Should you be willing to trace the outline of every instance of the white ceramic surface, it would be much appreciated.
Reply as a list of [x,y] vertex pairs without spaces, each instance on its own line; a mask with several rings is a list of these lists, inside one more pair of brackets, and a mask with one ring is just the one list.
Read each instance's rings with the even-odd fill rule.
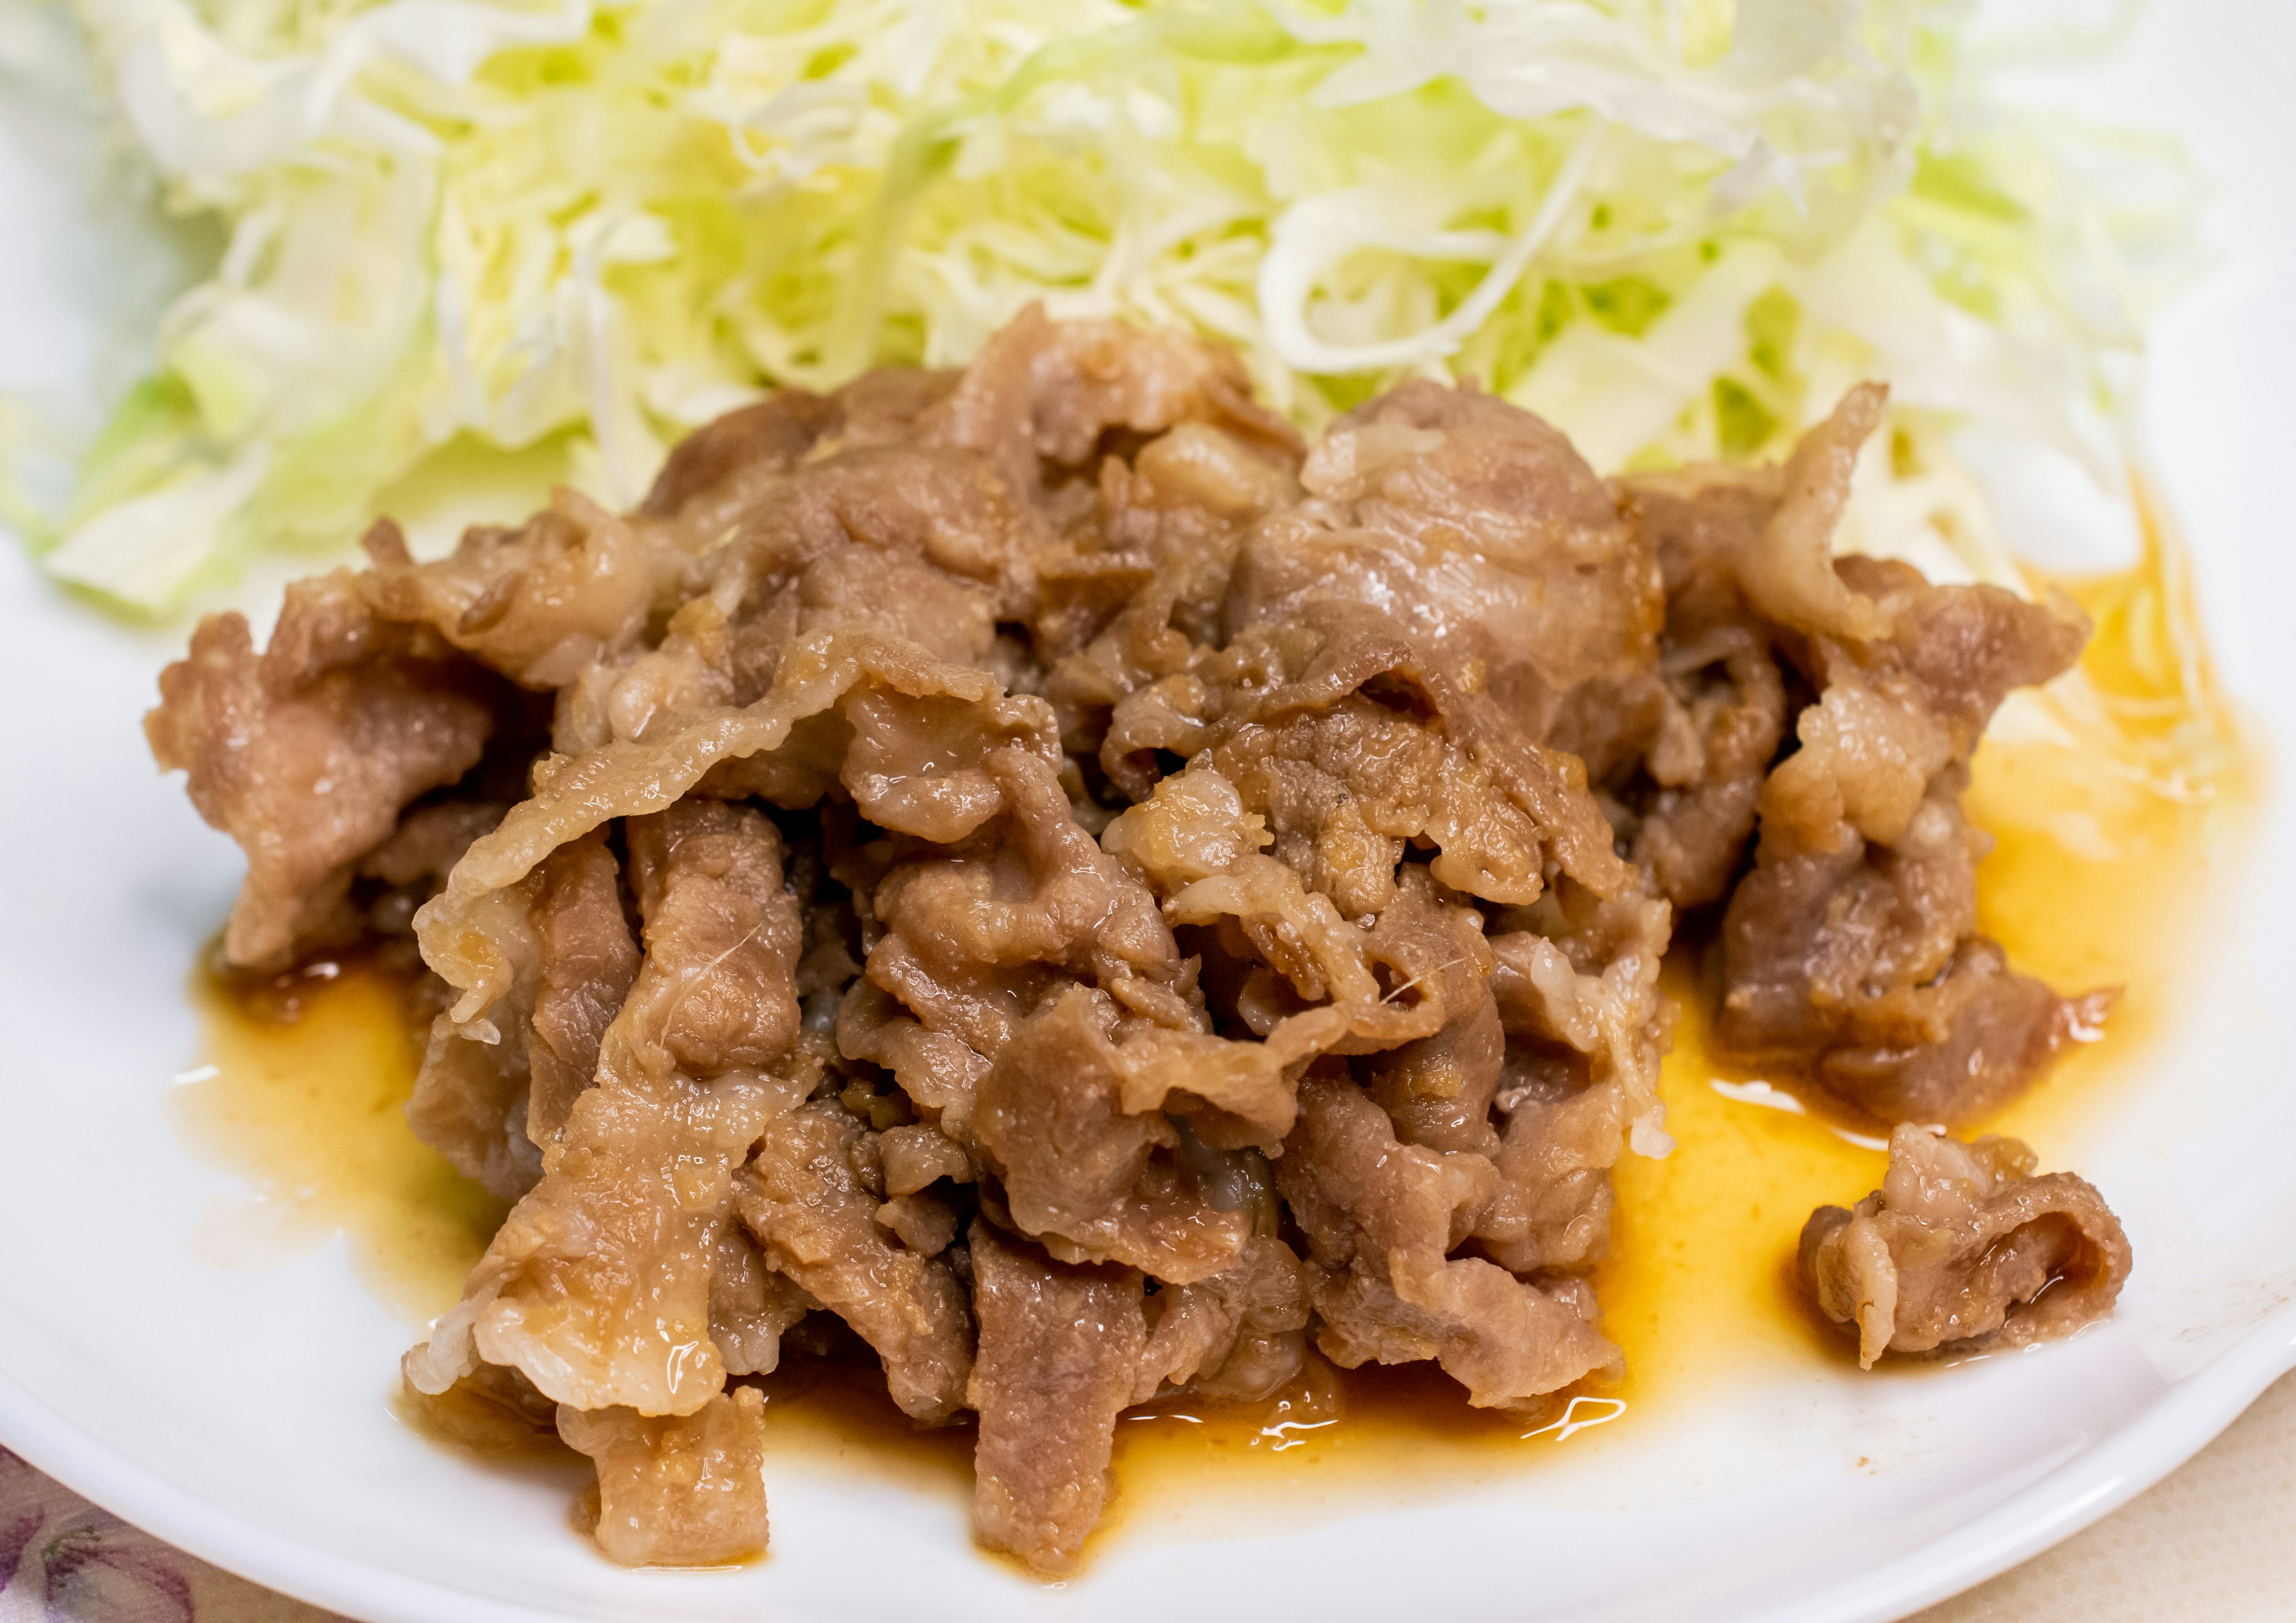
[[[1226,1617],[1763,1619],[1833,1623],[1893,1618],[1999,1570],[2101,1516],[2190,1455],[2296,1357],[2296,1073],[2276,1010],[2290,980],[2291,807],[2280,796],[2245,872],[2220,962],[2143,1084],[2042,1147],[2050,1164],[2078,1166],[2113,1195],[2141,1263],[2114,1321],[2068,1345],[1899,1381],[1799,1366],[1740,1381],[1668,1426],[1578,1444],[1535,1473],[1285,1508],[1260,1504],[1126,1532],[1073,1584],[1042,1588],[972,1553],[959,1503],[831,1459],[775,1466],[773,1559],[733,1574],[630,1574],[609,1568],[567,1529],[562,1480],[469,1465],[409,1435],[385,1407],[405,1330],[354,1281],[340,1242],[275,1267],[220,1269],[196,1259],[190,1235],[207,1203],[237,1185],[187,1156],[167,1122],[162,1096],[195,1050],[185,971],[229,906],[239,861],[152,768],[135,724],[183,633],[129,634],[45,588],[13,547],[0,547],[0,692],[10,701],[0,778],[0,1443],[164,1538],[273,1586],[375,1623],[509,1623],[512,1619],[952,1619]],[[2160,331],[2152,430],[2161,478],[2199,557],[2204,601],[2223,668],[2282,753],[2296,731],[2295,573],[2280,481],[2296,437],[2287,380],[2296,369],[2296,206],[2284,168],[2296,125],[2281,65],[2296,58],[2296,18],[2236,0],[2187,0],[2157,12],[2116,62],[2042,93],[2184,130],[2224,188],[2210,229],[2224,266]],[[120,266],[70,186],[63,160],[19,104],[0,127],[0,385],[69,381],[102,365]]]

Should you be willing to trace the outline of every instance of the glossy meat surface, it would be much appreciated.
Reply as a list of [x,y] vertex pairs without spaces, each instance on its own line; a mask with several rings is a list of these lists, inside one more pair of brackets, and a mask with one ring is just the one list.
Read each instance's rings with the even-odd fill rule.
[[1822,1207],[1808,1220],[1799,1248],[1802,1281],[1827,1318],[1857,1340],[1860,1364],[1869,1369],[1884,1353],[1974,1352],[2016,1347],[2070,1333],[2109,1312],[2131,1268],[2131,1251],[2121,1226],[2092,1184],[2068,1172],[2036,1175],[2033,1152],[2018,1140],[1988,1135],[1964,1143],[1907,1124],[1894,1130],[1883,1186],[1852,1208]]
[[[1587,1275],[1608,1248],[1619,1158],[1663,1154],[1661,960],[1685,915],[1719,910],[1723,1037],[1893,1119],[1960,1120],[2013,1094],[2103,1011],[2017,974],[1975,930],[1975,835],[1958,802],[1967,758],[2003,694],[2066,668],[2085,628],[2054,607],[1830,553],[1852,462],[1883,400],[1863,388],[1782,467],[1599,479],[1556,430],[1498,398],[1417,381],[1349,413],[1312,448],[1252,402],[1234,357],[1187,337],[1029,312],[960,373],[876,372],[832,396],[784,389],[694,434],[627,516],[563,492],[523,527],[473,530],[449,557],[419,563],[388,524],[368,537],[373,567],[299,585],[264,653],[233,616],[203,625],[147,724],[156,753],[250,857],[226,955],[251,967],[374,936],[419,943],[437,1014],[410,1113],[420,1134],[514,1207],[455,1307],[405,1363],[418,1392],[512,1391],[599,1466],[601,1548],[631,1564],[734,1560],[765,1541],[757,1377],[833,1316],[875,1354],[897,1406],[923,1426],[978,1415],[978,1537],[1046,1573],[1073,1562],[1103,1509],[1118,1416],[1161,1393],[1265,1398],[1312,1362],[1434,1362],[1472,1405],[1511,1409],[1621,1367]],[[2046,1332],[2059,1311],[2034,1270],[2112,1275],[2110,1215],[1995,1168],[1953,1211],[1887,1191],[1811,1242],[1819,1299],[1889,1347]],[[2005,1221],[2021,1260],[1985,1274],[1964,1242]]]

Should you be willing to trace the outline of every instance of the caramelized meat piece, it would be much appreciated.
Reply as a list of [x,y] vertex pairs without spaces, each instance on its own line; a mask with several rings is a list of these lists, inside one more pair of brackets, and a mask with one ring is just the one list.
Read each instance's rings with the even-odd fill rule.
[[[491,1034],[469,1032],[447,1017],[435,1020],[406,1113],[415,1134],[500,1199],[516,1201],[540,1179],[544,1152],[555,1143],[578,1095],[594,1078],[603,1032],[621,1007],[637,972],[639,955],[623,914],[619,864],[598,833],[556,850],[512,898],[526,914],[527,970],[513,997],[498,1006]],[[401,845],[423,815],[418,812],[370,865]]]
[[756,1242],[738,1223],[729,1224],[720,1234],[709,1290],[709,1332],[729,1375],[768,1373],[778,1367],[783,1336],[809,1312],[823,1305],[786,1275],[772,1271]]
[[447,641],[526,687],[546,691],[564,685],[591,663],[629,644],[643,628],[654,594],[654,559],[649,544],[630,524],[572,491],[561,489],[550,506],[516,529],[477,526],[465,534],[451,556],[430,563],[414,563],[393,526],[379,526],[365,542],[376,565],[361,583],[378,611],[392,621],[429,626]]
[[754,808],[689,800],[627,825],[634,889],[644,921],[645,958],[619,1024],[637,1069],[651,1076],[679,1073],[700,1079],[770,1066],[793,1045],[799,1027],[793,968],[803,930],[795,902],[783,886],[783,845],[775,825]]
[[[1104,322],[1052,322],[1032,303],[987,343],[948,397],[921,424],[935,442],[987,452],[1009,488],[1057,513],[1061,500],[1052,488],[1064,471],[1090,470],[1111,430],[1149,437],[1190,423],[1204,423],[1285,451],[1297,451],[1297,432],[1253,400],[1240,357],[1177,332]],[[1073,487],[1089,495],[1091,484],[1078,480]]]
[[2006,967],[1998,947],[1977,934],[1976,864],[1988,846],[1959,808],[1967,757],[1992,711],[2012,688],[2057,674],[2079,653],[2084,626],[1991,586],[1931,588],[1906,566],[1849,559],[1838,572],[1891,621],[1887,638],[1851,648],[1818,636],[1810,645],[1822,694],[1798,721],[1801,748],[1781,762],[1764,786],[1757,865],[1734,892],[1723,922],[1725,991],[1718,1036],[1726,1046],[1752,1059],[1792,1063],[1860,1107],[1890,1121],[1967,1122],[2022,1091],[2067,1041],[2087,1034],[2103,1016],[2108,996],[2061,997]]
[[1116,1418],[1132,1400],[1146,1337],[1141,1275],[1132,1268],[1062,1265],[999,1234],[986,1221],[975,1221],[970,1243],[981,1340],[966,1399],[980,1414],[973,1517],[976,1534],[988,1546],[1013,1553],[1040,1572],[1057,1572],[1074,1559],[1105,1503]]
[[1527,926],[1494,935],[1493,993],[1508,1045],[1494,1101],[1505,1121],[1492,1159],[1499,1178],[1496,1193],[1475,1221],[1474,1237],[1483,1253],[1514,1273],[1583,1270],[1607,1254],[1612,1204],[1609,1171],[1629,1143],[1640,1154],[1663,1155],[1672,1143],[1664,1132],[1657,1084],[1669,1023],[1658,990],[1658,974],[1672,917],[1665,903],[1644,896],[1600,899],[1575,887],[1559,889],[1515,918]]
[[715,498],[721,505],[729,491],[750,485],[768,485],[799,463],[840,416],[836,400],[801,389],[783,388],[749,406],[734,410],[694,430],[672,449],[638,510],[647,519],[676,519],[704,500]]
[[738,1187],[736,1207],[770,1266],[844,1320],[880,1353],[893,1400],[906,1414],[929,1422],[947,1420],[961,1406],[972,1360],[972,1325],[963,1288],[947,1262],[918,1254],[876,1221],[883,1188],[873,1135],[836,1104],[815,1102],[775,1121]]
[[1788,721],[1786,690],[1775,648],[1775,627],[1753,608],[1739,583],[1736,559],[1759,548],[1782,495],[1781,471],[1705,469],[1666,475],[1637,475],[1620,481],[1620,499],[1655,553],[1666,587],[1666,621],[1659,641],[1656,674],[1640,689],[1620,684],[1590,691],[1588,703],[1611,711],[1611,758],[1588,753],[1583,741],[1596,728],[1574,716],[1565,734],[1612,798],[1613,820],[1661,894],[1682,910],[1702,907],[1726,896],[1754,829],[1761,785],[1775,758]]
[[1480,1258],[1446,1258],[1497,1190],[1496,1170],[1480,1155],[1435,1152],[1398,1143],[1383,1111],[1345,1081],[1312,1075],[1303,1086],[1301,1121],[1278,1165],[1279,1186],[1312,1248],[1311,1299],[1321,1321],[1317,1344],[1342,1367],[1434,1358],[1468,1389],[1469,1402],[1479,1406],[1516,1406],[1597,1371],[1616,1372],[1620,1356],[1587,1322],[1593,1297],[1570,1287],[1553,1295]]
[[529,1062],[528,1134],[532,1143],[545,1151],[556,1143],[578,1097],[594,1079],[603,1034],[624,1004],[639,971],[639,953],[624,914],[619,886],[619,865],[600,835],[595,832],[554,852],[544,866],[534,916],[540,956]]
[[[2013,688],[2049,680],[2078,658],[2087,627],[2062,603],[2032,603],[1993,586],[1933,587],[1905,564],[1829,553],[1857,448],[1879,420],[1882,394],[1855,389],[1782,468],[1636,476],[1620,483],[1619,498],[1659,558],[1669,596],[1655,688],[1639,749],[1600,769],[1616,825],[1660,893],[1686,908],[1722,897],[1759,819],[1754,869],[1731,889],[1723,924],[1721,1045],[1748,1062],[1797,1070],[1882,1119],[1966,1122],[2013,1096],[2102,1017],[2108,997],[2064,998],[2012,970],[1976,930],[1975,865],[1987,847],[1959,810],[1968,760],[1993,712]],[[1787,752],[1786,668],[1816,696],[1792,716]]]
[[[944,714],[987,710],[993,729],[1053,746],[1050,716],[1033,701],[1007,698],[990,675],[939,661],[918,646],[865,629],[832,633],[800,644],[783,661],[771,690],[755,702],[732,710],[709,705],[636,738],[618,738],[545,766],[529,798],[512,808],[496,829],[475,842],[415,923],[426,962],[462,994],[454,1012],[458,1021],[474,1019],[514,986],[519,947],[497,894],[521,882],[551,851],[616,817],[635,817],[661,811],[694,790],[718,763],[773,756],[791,767],[847,726],[840,708],[850,694],[889,693],[887,702],[931,709],[938,699],[952,701]],[[812,806],[835,780],[834,754],[826,780],[800,775],[795,807]]]
[[713,1398],[699,1412],[682,1417],[649,1418],[626,1408],[586,1410],[561,1406],[557,1429],[566,1444],[597,1463],[599,1503],[594,1536],[607,1556],[624,1566],[703,1566],[739,1562],[764,1552],[769,1527],[763,1471],[764,1402],[755,1389],[741,1388]]
[[947,394],[958,379],[955,373],[903,368],[874,370],[827,397],[786,387],[701,427],[674,447],[636,516],[646,529],[664,534],[679,552],[697,555],[786,490],[786,477],[805,463],[847,449],[895,444],[913,437],[917,418]]
[[1726,982],[1718,1033],[1741,1053],[1784,1060],[1884,1120],[1945,1124],[1966,1122],[2007,1102],[2040,1074],[2066,1043],[2092,1035],[2111,1001],[2109,993],[2067,998],[2008,968],[1999,947],[1976,933],[1975,865],[1984,840],[1961,818],[1956,783],[1948,777],[1923,804],[1895,846],[1869,846],[1854,835],[1838,852],[1768,854],[1740,886],[1725,918],[1723,940]]
[[803,1100],[814,1070],[790,1053],[799,1031],[793,968],[800,931],[795,901],[783,887],[781,842],[772,824],[754,809],[691,800],[628,828],[636,888],[644,919],[645,955],[629,995],[601,1041],[597,1084],[578,1095],[537,1184],[514,1208],[471,1277],[463,1298],[406,1362],[410,1385],[441,1391],[479,1360],[520,1367],[545,1393],[578,1408],[627,1406],[646,1415],[694,1414],[724,1385],[725,1364],[709,1333],[712,1274],[734,1203],[734,1176],[772,1119]]
[[1250,1239],[1235,1265],[1202,1282],[1161,1290],[1147,1302],[1149,1330],[1133,1398],[1144,1403],[1162,1391],[1183,1389],[1214,1397],[1248,1400],[1267,1397],[1293,1378],[1302,1367],[1309,1311],[1300,1260],[1282,1241],[1264,1235]]
[[365,906],[365,923],[370,930],[381,936],[411,936],[414,913],[443,886],[447,875],[471,843],[497,825],[508,807],[503,800],[456,798],[422,800],[405,813],[390,836],[356,864],[356,881],[373,881],[384,889]]
[[481,1364],[442,1393],[431,1394],[404,1387],[399,1395],[430,1433],[477,1452],[532,1455],[552,1449],[558,1444],[557,1405],[517,1370]]
[[1893,1131],[1883,1186],[1849,1209],[1825,1206],[1814,1212],[1801,1235],[1798,1262],[1802,1279],[1826,1318],[1857,1339],[1861,1366],[1870,1368],[1885,1352],[1975,1351],[2065,1336],[2109,1313],[2130,1270],[2132,1255],[2120,1224],[2094,1187],[2070,1173],[2034,1174],[2034,1153],[2018,1140],[1988,1135],[1964,1143],[1905,1123]]
[[1891,844],[1901,835],[1939,769],[1967,758],[1993,712],[2013,689],[2046,681],[2071,667],[2087,636],[2087,624],[2070,608],[2032,603],[1992,586],[1933,587],[1903,563],[1850,557],[1835,566],[1839,577],[1863,588],[1858,598],[1890,618],[1888,635],[1862,644],[1815,636],[1806,658],[1821,698],[1796,721],[1800,748],[1781,763],[1763,790],[1765,832],[1774,826],[1793,848],[1833,848],[1852,831],[1872,842]]
[[191,799],[210,824],[230,834],[248,855],[249,871],[224,938],[226,959],[237,967],[277,966],[312,947],[340,944],[359,931],[347,902],[355,865],[391,836],[403,809],[428,791],[454,783],[480,762],[496,718],[484,677],[431,632],[381,620],[363,599],[356,578],[340,571],[291,586],[268,647],[258,656],[245,619],[234,612],[207,618],[194,633],[189,654],[160,675],[161,704],[145,717],[146,736],[162,769],[187,771]]
[[[530,1135],[532,1066],[532,986],[525,983],[496,1006],[492,1041],[467,1033],[443,1014],[433,1021],[406,1113],[415,1136],[439,1152],[462,1175],[481,1184],[498,1200],[516,1201],[534,1188],[543,1175],[542,1153]],[[529,899],[523,891],[513,899],[521,905]]]
[[1111,782],[1137,800],[1152,794],[1160,751],[1213,766],[1243,796],[1243,806],[1274,836],[1268,848],[1352,916],[1379,908],[1391,892],[1387,880],[1412,841],[1434,848],[1433,874],[1447,885],[1499,902],[1529,902],[1538,893],[1548,857],[1582,882],[1607,894],[1631,881],[1578,760],[1533,743],[1488,696],[1456,681],[1397,619],[1360,605],[1311,602],[1295,620],[1248,627],[1219,651],[1201,651],[1190,669],[1144,686],[1116,704],[1098,760]]
[[1769,620],[1804,634],[1867,643],[1890,632],[1893,616],[1840,575],[1832,561],[1833,536],[1849,496],[1851,478],[1859,450],[1881,422],[1888,391],[1880,384],[1864,383],[1848,391],[1829,418],[1806,434],[1776,477],[1776,505],[1767,515],[1757,544],[1741,545],[1731,559],[1740,587],[1752,609]]
[[1260,527],[1240,560],[1228,611],[1236,624],[1291,619],[1317,600],[1371,604],[1396,616],[1437,660],[1462,673],[1472,662],[1497,703],[1533,741],[1548,742],[1562,700],[1585,682],[1625,677],[1646,667],[1664,611],[1660,578],[1649,551],[1620,518],[1602,483],[1557,430],[1517,406],[1478,392],[1414,379],[1339,418],[1308,457],[1300,477],[1312,498]]
[[1178,1155],[1179,1129],[1160,1111],[1126,1112],[1124,1057],[1114,1041],[1119,1017],[1112,999],[1074,987],[1019,1029],[982,1080],[972,1120],[974,1137],[1000,1179],[1014,1224],[1070,1259],[1123,1262],[1178,1284],[1210,1278],[1234,1265],[1249,1234],[1249,1214],[1217,1209]]

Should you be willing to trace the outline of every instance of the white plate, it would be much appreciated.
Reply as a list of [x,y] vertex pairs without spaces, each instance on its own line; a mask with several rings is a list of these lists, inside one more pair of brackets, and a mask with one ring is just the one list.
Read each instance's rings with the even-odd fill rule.
[[[509,1619],[1162,1618],[1177,1598],[1195,1615],[1661,1619],[1887,1619],[1954,1591],[2076,1531],[2175,1467],[2296,1359],[2295,1078],[2269,996],[2292,982],[2290,808],[2270,811],[2220,963],[2143,1085],[2045,1151],[2103,1185],[2128,1223],[2140,1267],[2112,1324],[2070,1344],[1908,1380],[1872,1380],[1801,1364],[1745,1378],[1666,1425],[1570,1450],[1534,1473],[1365,1496],[1124,1535],[1071,1585],[1042,1588],[972,1553],[961,1504],[829,1459],[775,1468],[772,1560],[732,1574],[631,1574],[609,1568],[568,1530],[561,1480],[470,1465],[408,1434],[384,1403],[406,1330],[356,1283],[340,1242],[274,1268],[218,1270],[194,1258],[192,1227],[234,1180],[185,1155],[161,1108],[168,1080],[195,1050],[186,967],[229,906],[238,859],[152,768],[135,724],[181,634],[130,635],[45,589],[12,547],[0,559],[0,689],[11,701],[0,793],[0,1443],[159,1536],[266,1585],[376,1623],[508,1623]],[[2296,260],[2284,154],[2296,149],[2296,103],[2282,81],[2296,24],[2231,0],[2161,9],[2123,58],[2073,89],[2090,106],[2184,129],[2226,190],[2211,226],[2226,264],[2160,333],[2153,415],[2158,463],[2194,544],[2221,666],[2278,748],[2296,734],[2296,639],[2286,631],[2296,577],[2283,482],[2296,430],[2288,398]],[[106,316],[85,267],[102,240],[15,118],[0,190],[13,245],[0,257],[0,383],[66,380],[97,364]]]

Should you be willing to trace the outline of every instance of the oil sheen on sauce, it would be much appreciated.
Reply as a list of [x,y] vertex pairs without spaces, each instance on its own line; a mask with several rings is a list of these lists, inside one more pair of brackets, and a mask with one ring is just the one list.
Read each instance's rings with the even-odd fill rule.
[[[1488,1479],[1656,1422],[1750,1366],[1847,1357],[1799,1300],[1788,1268],[1799,1228],[1816,1205],[1850,1203],[1876,1185],[1885,1160],[1877,1128],[1841,1119],[1780,1079],[1737,1072],[1711,1055],[1693,953],[1685,948],[1665,970],[1680,1015],[1660,1086],[1677,1149],[1662,1161],[1628,1157],[1617,1169],[1613,1251],[1594,1276],[1606,1331],[1628,1356],[1625,1382],[1560,1393],[1547,1410],[1527,1417],[1474,1411],[1432,1365],[1341,1372],[1322,1364],[1264,1406],[1165,1401],[1119,1425],[1111,1529],[1173,1523],[1203,1501],[1364,1496]],[[2182,556],[2151,529],[2138,565],[2106,577],[2035,582],[2074,597],[2097,626],[2079,670],[2045,692],[2013,697],[1978,751],[1966,806],[1997,843],[1980,869],[1981,927],[2004,943],[2013,963],[2065,989],[2124,988],[2104,1031],[1988,1127],[2028,1137],[2050,1168],[2055,1127],[2124,1086],[2178,996],[2178,968],[2231,862],[2261,775],[2210,673],[2194,622]],[[255,1209],[239,1215],[305,1243],[339,1231],[374,1291],[418,1325],[450,1304],[502,1209],[411,1135],[400,1113],[420,1053],[403,1017],[403,986],[375,969],[345,963],[238,998],[206,988],[207,1065],[174,1094],[184,1131],[203,1152],[244,1171],[259,1191]],[[920,1436],[905,1427],[873,1372],[794,1357],[767,1383],[772,1449],[961,1496],[969,1491],[970,1428]]]
[[393,1312],[419,1327],[451,1305],[506,1209],[414,1136],[403,1113],[422,1055],[420,1035],[409,1028],[404,979],[356,960],[314,963],[289,975],[250,985],[229,985],[202,971],[193,993],[205,1029],[203,1063],[184,1074],[168,1099],[180,1132],[202,1158],[244,1174],[253,1186],[245,1200],[217,1201],[205,1216],[194,1243],[208,1259],[232,1266],[275,1261],[344,1234],[358,1276]]

